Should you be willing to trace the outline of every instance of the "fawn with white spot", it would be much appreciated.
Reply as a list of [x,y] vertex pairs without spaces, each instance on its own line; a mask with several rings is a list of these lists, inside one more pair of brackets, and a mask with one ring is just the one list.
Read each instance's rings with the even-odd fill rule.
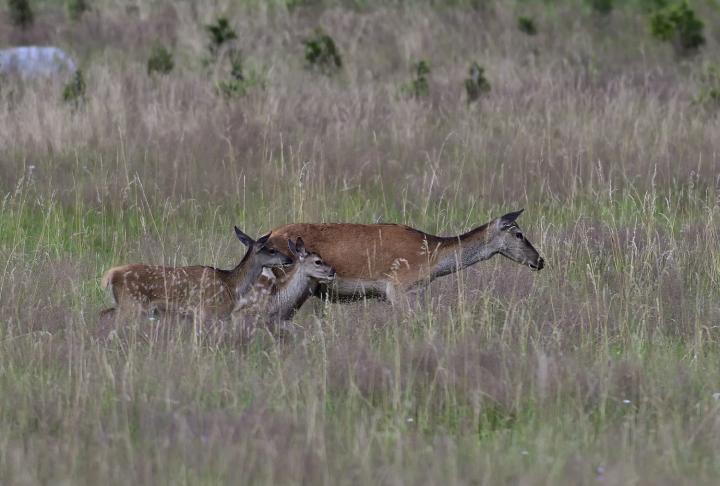
[[167,311],[183,314],[194,314],[202,318],[228,318],[236,304],[237,300],[250,290],[265,268],[278,267],[291,264],[292,259],[280,252],[268,242],[269,234],[255,241],[235,226],[235,234],[240,241],[247,246],[247,251],[240,263],[230,271],[204,266],[169,267],[141,264],[132,264],[114,267],[107,271],[102,280],[102,286],[109,291],[116,304],[115,308],[106,309],[101,312],[101,318],[106,319],[115,315],[117,309],[129,309],[151,315],[158,311],[163,312]]
[[294,258],[293,265],[287,274],[276,279],[258,286],[244,298],[239,299],[233,314],[233,320],[243,319],[251,315],[271,326],[282,325],[292,319],[294,315],[307,299],[315,293],[319,284],[332,282],[335,277],[335,270],[330,265],[326,264],[318,254],[306,251],[302,238],[297,238],[296,242],[287,241],[289,252]]

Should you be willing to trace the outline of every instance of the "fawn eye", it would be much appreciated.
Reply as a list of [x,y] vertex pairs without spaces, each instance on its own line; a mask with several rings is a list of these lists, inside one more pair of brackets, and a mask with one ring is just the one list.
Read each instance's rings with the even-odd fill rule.
[[272,249],[268,251],[270,252],[269,253],[272,255],[274,255],[276,252],[276,250]]
[[517,234],[516,232],[516,238],[520,239],[524,238],[523,237],[522,233],[518,232]]
[[315,264],[317,266],[321,265],[321,263],[318,259],[317,261],[316,259]]

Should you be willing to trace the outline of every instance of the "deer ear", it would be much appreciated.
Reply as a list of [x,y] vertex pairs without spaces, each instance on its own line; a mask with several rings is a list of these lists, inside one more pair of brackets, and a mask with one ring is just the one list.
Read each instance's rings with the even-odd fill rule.
[[271,233],[269,233],[259,238],[256,242],[259,248],[262,248],[268,241],[271,235]]
[[516,219],[523,213],[524,209],[506,214],[498,219],[498,226],[502,229],[506,229],[510,226],[515,223]]
[[288,248],[290,252],[293,256],[297,258],[297,250],[295,245],[292,240],[288,239]]
[[256,242],[250,237],[244,233],[236,226],[234,228],[237,237],[245,246],[250,247]]
[[298,237],[296,240],[295,245],[297,253],[302,256],[306,256],[307,252],[305,248],[304,243],[301,237]]

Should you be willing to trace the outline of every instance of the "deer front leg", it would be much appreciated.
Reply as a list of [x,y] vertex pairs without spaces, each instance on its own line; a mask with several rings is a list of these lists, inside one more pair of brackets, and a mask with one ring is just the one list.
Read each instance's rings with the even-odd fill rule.
[[320,296],[315,296],[311,301],[313,315],[319,319],[323,319],[326,314],[326,302],[322,295]]
[[384,295],[383,296],[384,300],[388,301],[393,307],[395,307],[401,304],[401,297],[403,293],[395,283],[388,280],[385,284],[383,291]]

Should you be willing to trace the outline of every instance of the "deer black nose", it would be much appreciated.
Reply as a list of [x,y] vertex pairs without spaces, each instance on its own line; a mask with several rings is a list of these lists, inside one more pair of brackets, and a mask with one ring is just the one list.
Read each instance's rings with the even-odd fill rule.
[[538,270],[540,270],[544,268],[544,264],[545,262],[543,258],[541,256],[538,260],[537,265]]

